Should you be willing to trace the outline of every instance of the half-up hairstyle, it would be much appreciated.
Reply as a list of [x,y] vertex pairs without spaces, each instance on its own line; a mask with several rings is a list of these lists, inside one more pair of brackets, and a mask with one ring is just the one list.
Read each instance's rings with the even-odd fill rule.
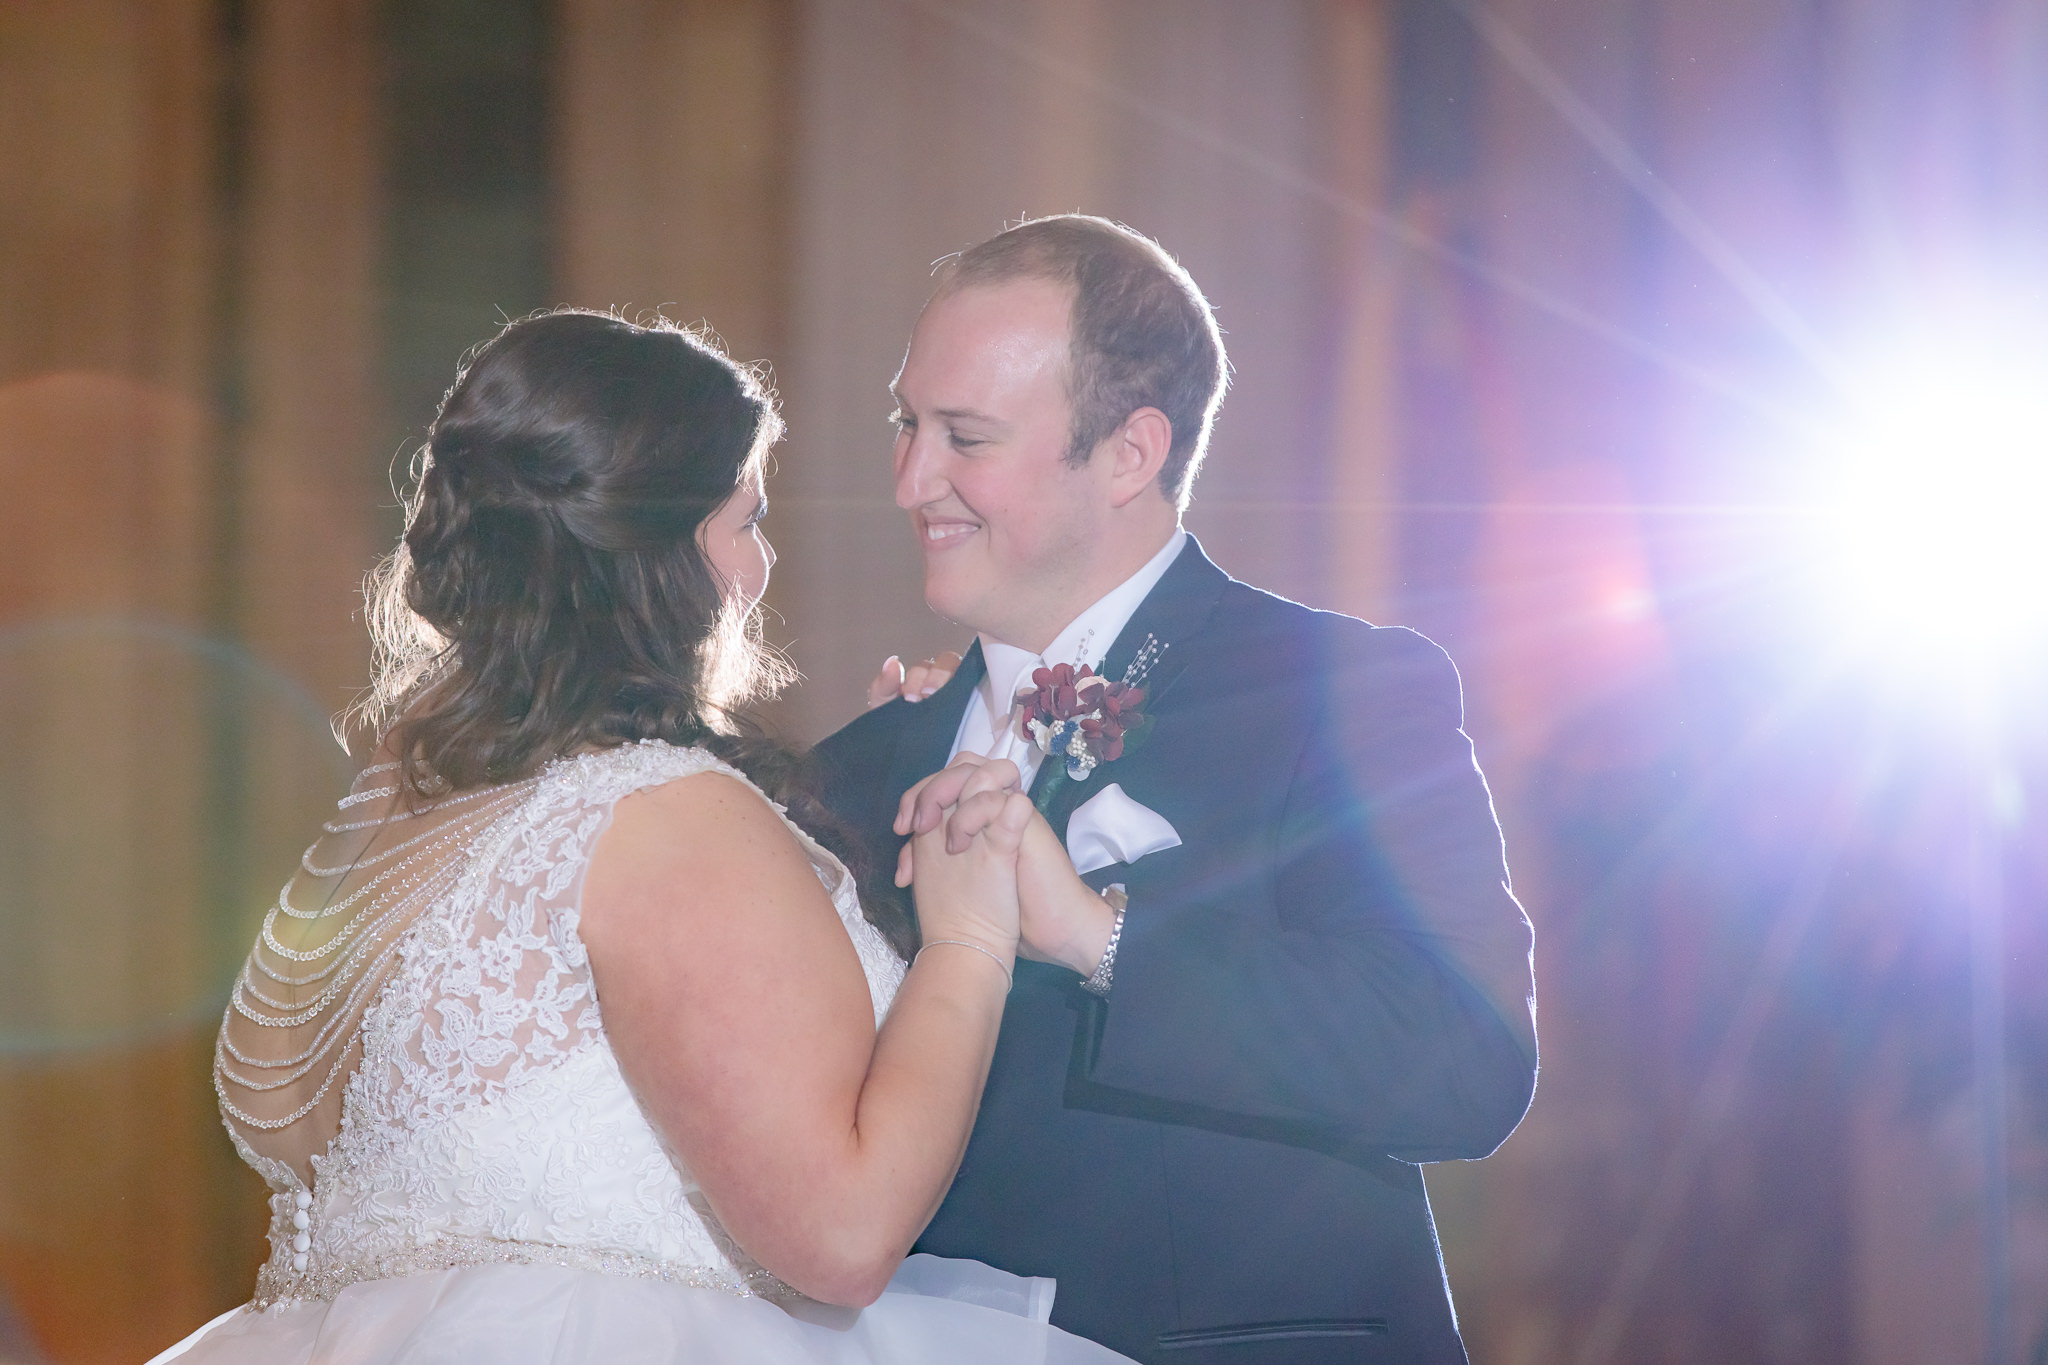
[[416,798],[524,778],[558,755],[649,739],[706,747],[747,773],[860,876],[863,906],[901,952],[915,943],[894,888],[873,887],[853,845],[814,797],[804,759],[763,736],[741,708],[786,686],[794,672],[761,641],[759,606],[745,607],[720,579],[698,540],[701,527],[762,466],[783,428],[771,394],[754,370],[735,364],[709,336],[662,321],[640,326],[609,314],[564,309],[517,320],[475,352],[445,397],[419,458],[402,542],[366,585],[377,670],[357,713],[397,757],[403,786]]

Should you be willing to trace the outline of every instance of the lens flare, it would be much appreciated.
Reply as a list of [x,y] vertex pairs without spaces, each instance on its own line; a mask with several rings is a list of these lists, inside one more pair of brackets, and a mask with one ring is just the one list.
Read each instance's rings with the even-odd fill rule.
[[1902,631],[1928,652],[1974,668],[2003,656],[2036,652],[2048,634],[2048,383],[2048,338],[2006,339],[1995,345],[1981,334],[1967,343],[1916,346],[1863,371],[1852,414],[1828,468],[1821,554],[1831,599],[1850,626],[1900,639]]

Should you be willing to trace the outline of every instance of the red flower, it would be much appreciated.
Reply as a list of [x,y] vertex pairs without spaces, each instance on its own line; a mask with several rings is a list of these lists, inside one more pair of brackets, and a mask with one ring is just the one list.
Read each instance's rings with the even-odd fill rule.
[[1090,667],[1061,664],[1033,671],[1032,687],[1021,690],[1016,698],[1027,735],[1033,722],[1050,730],[1070,721],[1076,722],[1089,754],[1095,763],[1116,761],[1124,751],[1124,735],[1144,721],[1139,708],[1145,697],[1143,689],[1096,675]]
[[1020,691],[1016,699],[1022,706],[1027,719],[1034,718],[1048,724],[1057,724],[1093,711],[1095,706],[1092,696],[1084,703],[1083,693],[1092,694],[1105,684],[1086,664],[1078,668],[1065,663],[1035,670],[1032,679],[1034,686]]

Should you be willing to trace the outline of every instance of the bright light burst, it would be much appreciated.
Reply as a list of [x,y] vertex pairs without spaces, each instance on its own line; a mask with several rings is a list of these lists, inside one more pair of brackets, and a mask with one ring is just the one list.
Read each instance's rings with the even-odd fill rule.
[[2026,335],[1978,328],[1929,338],[1862,367],[1839,445],[1825,464],[1823,570],[1835,609],[1860,635],[1881,631],[1894,642],[1912,641],[1916,652],[1974,669],[2039,648],[2048,637],[2048,331]]

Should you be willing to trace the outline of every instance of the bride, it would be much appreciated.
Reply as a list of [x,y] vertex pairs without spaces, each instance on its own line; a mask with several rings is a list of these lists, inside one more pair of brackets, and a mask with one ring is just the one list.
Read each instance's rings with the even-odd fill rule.
[[904,1256],[954,1177],[987,1075],[1017,946],[1015,850],[1030,807],[1009,764],[986,765],[943,829],[917,837],[913,923],[888,885],[869,881],[801,781],[801,764],[749,727],[735,709],[780,681],[758,638],[758,605],[775,555],[761,534],[764,462],[781,424],[760,381],[690,331],[560,311],[510,324],[462,372],[435,421],[401,545],[371,583],[370,619],[380,665],[367,708],[382,744],[269,912],[236,986],[216,1050],[215,1087],[237,1150],[271,1185],[271,1251],[252,1300],[158,1358],[194,1365],[246,1362],[1081,1362],[1125,1359],[1046,1324],[1054,1286],[970,1262]]

